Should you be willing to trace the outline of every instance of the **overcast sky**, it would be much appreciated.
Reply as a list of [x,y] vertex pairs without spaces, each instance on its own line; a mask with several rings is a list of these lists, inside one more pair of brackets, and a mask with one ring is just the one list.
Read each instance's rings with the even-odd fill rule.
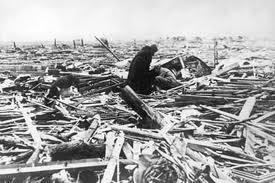
[[107,0],[4,0],[0,0],[0,41],[27,41],[50,40],[56,38],[60,40],[68,40],[80,38],[88,39],[92,39],[94,35],[100,36],[104,35],[108,38],[117,39],[125,39],[134,38],[141,39],[175,35],[184,35],[188,36],[195,35],[222,35],[226,34],[231,35],[243,35],[263,37],[275,37],[275,6],[275,0]]

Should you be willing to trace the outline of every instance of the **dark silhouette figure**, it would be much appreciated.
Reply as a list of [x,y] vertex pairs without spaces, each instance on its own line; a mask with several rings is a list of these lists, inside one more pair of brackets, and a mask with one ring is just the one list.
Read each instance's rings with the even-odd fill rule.
[[150,71],[150,66],[152,59],[153,55],[158,51],[156,44],[151,46],[146,46],[142,48],[140,52],[137,53],[137,54],[131,62],[128,76],[127,83],[134,91],[140,94],[150,94],[152,91],[152,83],[154,79],[157,74],[154,70]]
[[[44,100],[45,105],[50,106],[53,102],[50,100],[49,100],[50,98],[55,99],[59,99],[60,97],[60,93],[61,89],[67,89],[72,86],[74,86],[78,88],[79,80],[76,76],[71,75],[67,75],[59,78],[54,82],[49,90],[48,94],[46,95],[45,102]],[[47,99],[48,97],[49,99]]]

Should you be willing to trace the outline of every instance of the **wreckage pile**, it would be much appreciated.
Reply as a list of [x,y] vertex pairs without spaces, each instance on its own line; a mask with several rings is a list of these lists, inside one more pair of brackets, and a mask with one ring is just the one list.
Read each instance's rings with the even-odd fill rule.
[[[0,182],[117,182],[155,182],[272,182],[275,178],[275,80],[274,65],[255,65],[255,59],[246,59],[240,60],[234,59],[221,61],[211,73],[205,72],[204,62],[189,62],[185,60],[186,56],[169,49],[166,54],[160,53],[161,60],[154,62],[168,68],[176,64],[182,64],[182,85],[165,91],[157,91],[149,95],[138,95],[129,86],[125,85],[125,69],[121,69],[122,63],[106,62],[100,62],[101,67],[97,67],[84,61],[78,65],[65,64],[66,70],[49,67],[44,75],[35,77],[31,75],[20,75],[16,77],[10,72],[3,72],[1,77],[0,114]],[[70,74],[77,76],[80,80],[79,92],[73,90],[65,93],[63,99],[53,99],[55,105],[51,107],[45,106],[43,102],[45,94],[50,85],[56,78]],[[198,39],[192,40],[195,45],[202,40]],[[67,48],[60,51],[64,54]],[[131,57],[125,55],[124,60]],[[123,64],[127,68],[128,61]],[[168,53],[175,53],[171,57]],[[177,42],[178,38],[172,41]]]

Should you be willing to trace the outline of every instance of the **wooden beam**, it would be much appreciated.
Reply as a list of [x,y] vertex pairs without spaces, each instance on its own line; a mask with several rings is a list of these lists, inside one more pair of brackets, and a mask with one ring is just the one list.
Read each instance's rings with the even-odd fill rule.
[[[242,108],[242,109],[239,115],[240,119],[243,120],[248,119],[250,116],[254,106],[256,102],[256,97],[248,97],[246,101]],[[255,138],[253,134],[251,134],[249,128],[246,127],[245,132],[247,132],[243,135],[245,135],[246,142],[245,140],[245,146],[244,151],[250,155],[253,156],[255,156],[254,153],[252,146],[252,139],[254,139]]]
[[272,142],[275,142],[275,137],[259,129],[255,127],[249,126],[248,125],[246,126],[250,129],[251,133],[256,134],[254,135],[260,136]]
[[229,113],[216,109],[213,108],[208,106],[202,105],[200,105],[201,107],[217,113],[225,116],[236,120],[241,121],[240,117],[233,114]]
[[129,143],[125,142],[123,146],[123,151],[127,159],[133,159],[133,149]]
[[111,156],[115,140],[115,132],[113,131],[111,131],[107,133],[106,138],[105,145],[106,143],[105,154],[105,159],[108,160],[112,157]]
[[110,127],[112,128],[111,129],[119,131],[122,131],[126,133],[130,133],[143,136],[157,139],[161,139],[164,140],[164,137],[159,133],[155,133],[148,130],[147,131],[135,128],[130,128],[122,126],[114,125]]
[[239,115],[240,119],[240,120],[244,120],[249,118],[253,109],[254,106],[256,102],[256,97],[251,97],[247,98],[247,99]]
[[269,112],[258,118],[252,121],[254,123],[259,123],[265,120],[270,117],[274,116],[275,115],[275,111],[271,111],[273,112]]
[[229,71],[240,67],[239,63],[235,63],[231,64],[227,66],[221,70],[220,70],[213,74],[211,75],[218,76],[219,76],[223,74],[228,72]]
[[51,162],[47,164],[37,164],[37,166],[25,166],[21,164],[22,165],[13,165],[12,167],[6,166],[8,167],[2,166],[1,165],[0,172],[0,176],[1,178],[5,176],[15,176],[30,175],[36,173],[51,173],[59,171],[63,169],[68,170],[73,169],[88,168],[106,166],[108,163],[108,161],[102,161],[102,159],[96,158],[92,159],[78,160],[68,161]]
[[[113,150],[111,158],[108,163],[107,167],[104,173],[101,183],[111,183],[115,170],[116,164],[117,166],[117,161],[119,160],[119,156],[124,142],[124,134],[122,131],[117,138],[116,143]],[[117,173],[119,173],[119,170],[117,170]]]
[[[34,141],[34,145],[35,149],[32,154],[31,156],[26,163],[28,165],[32,165],[36,162],[38,161],[40,151],[42,147],[42,141],[40,135],[37,130],[35,126],[33,124],[31,117],[28,113],[23,107],[18,97],[16,97],[16,100],[19,108],[22,113],[28,128],[29,132],[30,132],[32,137]],[[25,180],[28,180],[29,178],[30,177],[26,177]]]
[[151,128],[160,128],[164,127],[167,123],[167,121],[163,120],[163,118],[161,114],[156,110],[148,105],[142,100],[141,100],[131,87],[128,85],[121,89],[121,96],[133,109],[135,111],[141,116],[143,120],[146,120],[146,126],[150,127]]
[[40,148],[42,143],[40,135],[37,130],[35,126],[33,124],[31,117],[28,113],[23,107],[21,103],[17,97],[16,96],[16,100],[19,107],[19,109],[23,115],[24,118],[29,130],[34,141],[35,146],[39,147]]
[[98,38],[95,36],[96,40],[100,42],[100,44],[112,54],[119,62],[121,61],[108,47]]
[[258,162],[266,163],[267,162],[263,160],[255,157],[253,157],[242,152],[242,150],[238,148],[230,146],[222,145],[213,143],[209,141],[201,141],[195,140],[185,139],[185,142],[188,143],[188,146],[191,147],[194,145],[196,146],[200,146],[205,147],[216,150],[233,152],[244,157],[245,158],[257,161]]

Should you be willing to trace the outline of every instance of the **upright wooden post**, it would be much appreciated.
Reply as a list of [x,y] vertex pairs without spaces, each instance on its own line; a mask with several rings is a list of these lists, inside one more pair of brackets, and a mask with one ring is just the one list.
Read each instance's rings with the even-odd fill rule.
[[13,46],[15,50],[17,47],[16,48],[16,44],[17,43],[13,42]]
[[76,49],[76,43],[74,39],[73,42],[73,48]]
[[81,40],[81,46],[83,47],[84,46],[84,42],[82,38]]
[[135,38],[133,41],[134,48],[135,47],[136,48],[137,47],[136,40]]
[[216,39],[214,41],[214,68],[217,64],[218,66],[218,48],[217,50],[218,43]]
[[57,48],[56,37],[54,40],[54,47]]

